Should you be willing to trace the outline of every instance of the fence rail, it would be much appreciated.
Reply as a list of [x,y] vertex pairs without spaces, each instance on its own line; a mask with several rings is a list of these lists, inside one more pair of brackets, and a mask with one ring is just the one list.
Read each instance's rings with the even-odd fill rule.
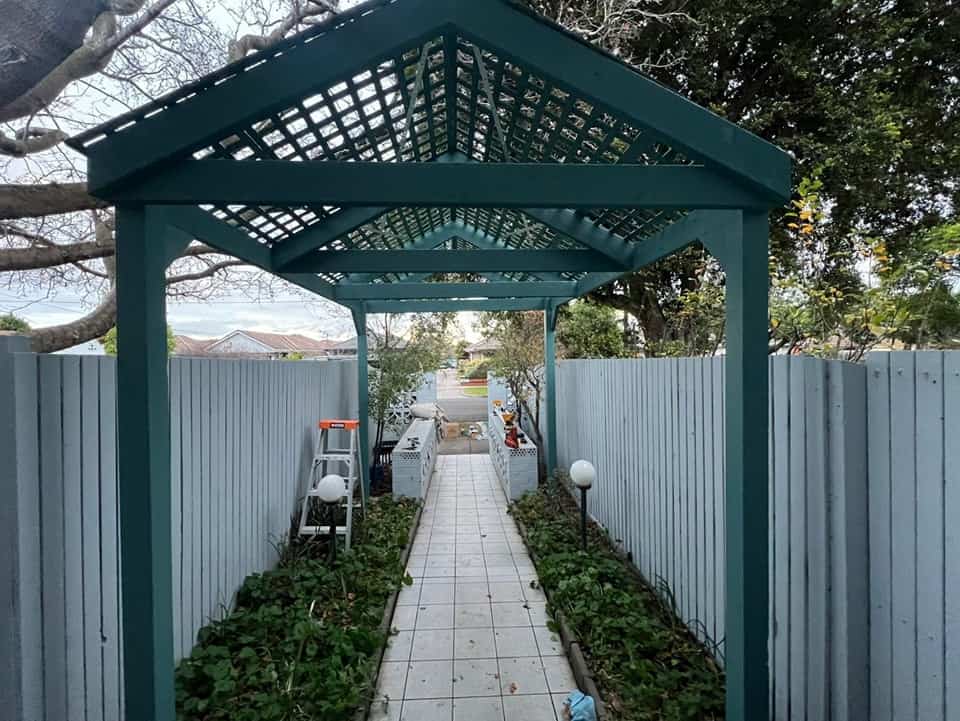
[[[5,353],[0,349],[0,397],[12,401],[6,411],[13,419],[13,433],[0,441],[0,459],[13,465],[1,488],[17,534],[0,552],[4,572],[11,576],[15,595],[4,612],[14,626],[2,640],[12,646],[0,685],[5,710],[18,709],[13,718],[29,721],[118,721],[123,718],[116,459],[116,389],[114,359]],[[235,592],[246,576],[270,567],[276,560],[275,542],[285,535],[308,475],[319,417],[356,417],[356,362],[280,362],[175,358],[169,362],[173,504],[172,515],[175,650],[178,658],[189,654],[199,628],[231,606]]]
[[[770,389],[771,638],[770,653],[773,718],[777,721],[949,721],[960,718],[960,537],[956,522],[960,508],[960,352],[899,352],[872,354],[864,365],[797,357],[771,358]],[[724,633],[724,432],[722,359],[666,359],[633,361],[564,361],[558,368],[558,444],[561,466],[583,456],[597,464],[599,481],[590,495],[591,513],[629,553],[646,578],[669,585],[681,615],[699,637],[722,648]]]

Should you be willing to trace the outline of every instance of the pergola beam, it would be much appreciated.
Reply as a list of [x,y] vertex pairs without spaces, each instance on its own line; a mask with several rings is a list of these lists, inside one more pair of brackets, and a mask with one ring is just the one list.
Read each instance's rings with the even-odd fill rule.
[[164,205],[197,203],[296,206],[303,205],[421,207],[565,208],[611,208],[706,209],[756,208],[764,204],[758,193],[742,187],[715,170],[702,166],[662,165],[546,163],[406,162],[389,163],[365,162],[202,159],[184,161],[139,182],[126,183],[100,195],[114,202],[138,202]]
[[544,310],[550,302],[555,301],[558,305],[573,299],[571,298],[543,298],[531,297],[527,298],[453,300],[414,300],[370,301],[362,302],[362,308],[368,313],[424,313],[470,311],[474,312],[495,311],[521,311]]
[[548,271],[552,272],[621,271],[626,269],[606,256],[595,251],[559,250],[381,250],[376,251],[354,250],[318,252],[287,266],[288,272],[303,273],[416,273],[527,272]]
[[613,259],[622,266],[628,269],[631,265],[631,245],[624,239],[598,226],[592,221],[578,215],[571,210],[559,209],[524,208],[522,212],[535,221],[566,237],[570,238],[584,246],[604,254]]
[[213,247],[263,270],[274,274],[304,289],[333,301],[336,287],[315,275],[301,274],[296,275],[277,271],[274,266],[270,249],[254,240],[240,230],[198,208],[184,206],[173,208],[165,208],[158,210],[164,221]]
[[338,301],[446,299],[549,297],[571,297],[575,295],[576,283],[572,281],[562,282],[517,282],[459,283],[384,283],[352,284],[337,286],[334,299]]
[[308,256],[315,251],[350,233],[367,224],[375,221],[390,210],[384,207],[360,207],[339,210],[310,229],[302,231],[279,243],[272,250],[272,260],[274,267],[295,272],[301,271],[297,268],[287,268],[298,260]]
[[[468,226],[461,221],[457,220],[422,236],[405,246],[403,250],[432,250],[449,239],[458,238],[481,250],[509,250],[508,246],[472,226]],[[379,276],[375,273],[354,274],[343,284],[370,282]],[[533,273],[540,280],[562,281],[563,277],[556,273],[545,273]],[[421,281],[430,274],[416,273],[412,277],[405,279],[409,282]]]
[[[728,239],[740,231],[740,213],[736,211],[695,211],[670,224],[641,242],[637,242],[630,251],[627,262],[630,271],[637,270],[666,257],[696,242],[702,242],[718,257]],[[584,295],[620,277],[624,273],[600,273],[581,279],[577,284],[577,296]]]

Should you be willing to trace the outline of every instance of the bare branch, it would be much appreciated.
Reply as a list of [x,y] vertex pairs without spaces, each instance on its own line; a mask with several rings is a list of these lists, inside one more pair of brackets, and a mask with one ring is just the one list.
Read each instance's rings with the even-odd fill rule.
[[0,154],[16,157],[24,157],[29,154],[45,151],[56,146],[67,138],[67,134],[60,130],[35,127],[21,129],[12,138],[0,132]]
[[37,353],[48,353],[67,348],[102,337],[115,325],[117,301],[115,288],[111,288],[100,304],[91,312],[75,321],[65,324],[37,329],[31,333],[32,350]]
[[85,183],[49,183],[36,185],[0,185],[0,219],[13,219],[51,215],[107,207],[107,203],[89,194]]

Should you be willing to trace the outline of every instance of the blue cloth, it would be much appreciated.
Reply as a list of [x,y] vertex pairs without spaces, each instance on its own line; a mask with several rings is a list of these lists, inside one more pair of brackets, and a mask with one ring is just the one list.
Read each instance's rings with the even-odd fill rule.
[[590,697],[577,690],[570,693],[565,702],[569,708],[571,713],[571,721],[597,721],[596,710],[594,700]]

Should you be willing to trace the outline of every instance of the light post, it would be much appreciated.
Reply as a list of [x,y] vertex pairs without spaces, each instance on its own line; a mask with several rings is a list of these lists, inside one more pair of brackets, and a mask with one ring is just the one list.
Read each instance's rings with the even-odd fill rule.
[[336,522],[337,518],[336,509],[340,501],[345,494],[345,480],[341,475],[331,474],[322,478],[317,487],[317,496],[327,505],[329,529],[329,563],[332,567],[336,558],[337,536],[337,527]]
[[581,525],[582,547],[583,551],[587,551],[587,492],[592,486],[596,478],[596,471],[593,465],[589,462],[585,460],[578,460],[571,465],[570,472],[570,476],[573,482],[581,491]]

